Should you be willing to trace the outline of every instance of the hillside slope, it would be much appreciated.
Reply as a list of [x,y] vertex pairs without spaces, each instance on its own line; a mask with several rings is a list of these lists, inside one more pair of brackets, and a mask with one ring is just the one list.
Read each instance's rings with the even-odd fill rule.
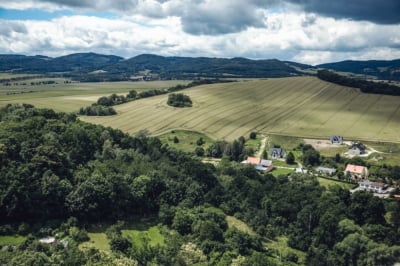
[[328,137],[333,134],[343,135],[347,139],[361,139],[395,141],[400,142],[400,96],[365,94],[356,89],[345,87],[322,81],[313,77],[294,77],[263,80],[246,81],[226,84],[216,84],[191,88],[183,92],[193,100],[193,107],[183,109],[170,107],[166,105],[168,95],[164,95],[136,101],[115,107],[120,115],[109,117],[80,117],[85,121],[101,124],[121,129],[130,133],[134,133],[142,129],[147,129],[153,134],[159,134],[174,129],[188,129],[202,132],[217,138],[224,138],[230,140],[243,136],[254,130],[263,132],[312,137]]

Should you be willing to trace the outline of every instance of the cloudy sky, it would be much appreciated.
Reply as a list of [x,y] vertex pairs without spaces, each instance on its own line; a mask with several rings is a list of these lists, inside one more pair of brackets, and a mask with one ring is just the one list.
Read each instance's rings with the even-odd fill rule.
[[316,0],[95,0],[0,0],[0,53],[15,54],[58,56],[79,52],[92,52],[117,55],[127,58],[144,53],[150,53],[169,56],[245,57],[255,59],[271,59],[290,60],[310,64],[315,64],[352,59],[364,60],[371,59],[391,59],[400,58],[400,0],[336,0],[332,1]]

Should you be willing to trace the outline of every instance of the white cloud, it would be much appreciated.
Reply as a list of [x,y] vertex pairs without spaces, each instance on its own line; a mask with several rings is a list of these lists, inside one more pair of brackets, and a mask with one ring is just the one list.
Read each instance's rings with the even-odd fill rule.
[[[66,16],[48,21],[0,21],[0,50],[7,53],[40,54],[55,56],[77,52],[96,52],[130,57],[143,53],[151,53],[169,56],[199,56],[224,57],[275,58],[312,64],[349,59],[392,59],[400,56],[400,25],[379,25],[367,22],[359,22],[321,17],[315,14],[297,13],[278,13],[264,12],[263,17],[263,26],[258,25],[250,26],[238,32],[220,35],[194,35],[185,32],[182,19],[177,16],[160,16],[160,18],[152,18],[138,14],[116,18],[102,18],[91,16]],[[181,0],[174,0],[174,2],[165,2],[153,1],[148,5],[154,5],[154,12],[161,5],[160,13],[172,13],[168,9],[172,3],[177,3]]]

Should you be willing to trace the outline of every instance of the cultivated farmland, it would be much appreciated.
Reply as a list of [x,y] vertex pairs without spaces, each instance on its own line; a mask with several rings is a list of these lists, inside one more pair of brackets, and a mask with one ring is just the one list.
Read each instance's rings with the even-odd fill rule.
[[318,138],[326,138],[333,134],[343,135],[347,139],[391,141],[400,142],[400,97],[359,93],[358,90],[325,82],[313,77],[294,77],[262,80],[256,80],[198,86],[184,91],[193,101],[193,108],[174,108],[166,105],[168,95],[162,95],[155,97],[139,100],[115,107],[119,114],[111,117],[81,117],[82,120],[118,128],[130,133],[134,133],[142,129],[147,129],[153,134],[159,134],[175,129],[196,130],[215,138],[231,140],[242,136],[246,136],[252,131],[294,136]]

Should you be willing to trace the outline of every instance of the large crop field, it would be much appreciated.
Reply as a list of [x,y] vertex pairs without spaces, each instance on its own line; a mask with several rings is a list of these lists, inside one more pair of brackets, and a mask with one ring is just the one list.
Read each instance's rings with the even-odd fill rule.
[[166,105],[168,95],[163,95],[136,101],[114,107],[120,114],[109,117],[81,117],[82,120],[122,129],[127,132],[134,133],[142,129],[147,129],[153,134],[159,134],[174,129],[182,129],[199,131],[212,137],[230,140],[247,135],[252,131],[303,137],[326,138],[333,134],[343,135],[346,139],[361,140],[400,141],[400,97],[359,93],[358,90],[325,82],[313,77],[294,77],[288,78],[244,81],[232,83],[215,84],[188,89],[183,92],[190,96],[194,104],[192,108],[174,108]]
[[[58,111],[71,112],[77,112],[82,107],[87,106],[97,101],[98,98],[115,93],[120,94],[124,94],[133,89],[139,92],[143,90],[152,89],[160,89],[172,87],[178,84],[187,84],[189,81],[177,81],[179,80],[167,81],[137,82],[108,82],[86,83],[71,83],[67,79],[53,78],[47,78],[37,79],[33,78],[28,80],[18,81],[17,85],[7,86],[0,84],[0,107],[10,103],[29,103],[41,108],[51,108]],[[56,82],[56,84],[46,85],[30,85],[31,82],[43,81],[44,80],[51,80]],[[18,77],[18,75],[13,75],[9,77]],[[0,77],[5,74],[0,73]],[[70,83],[65,83],[66,80]]]

